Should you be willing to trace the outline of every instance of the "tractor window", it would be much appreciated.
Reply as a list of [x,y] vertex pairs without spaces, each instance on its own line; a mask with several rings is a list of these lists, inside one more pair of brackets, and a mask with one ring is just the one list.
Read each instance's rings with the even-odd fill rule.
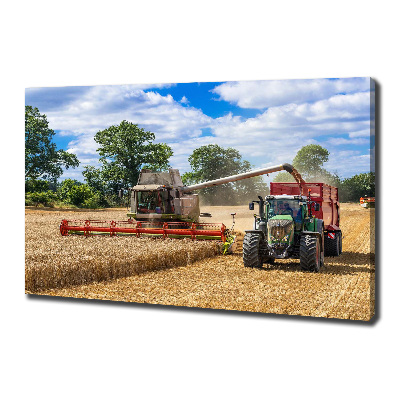
[[161,198],[159,192],[155,191],[141,191],[143,192],[138,192],[137,203],[138,204],[137,209],[137,213],[156,213],[160,214],[163,213],[163,207]]
[[269,218],[277,215],[291,215],[297,222],[297,220],[301,221],[301,208],[298,200],[273,199],[275,200],[270,200]]

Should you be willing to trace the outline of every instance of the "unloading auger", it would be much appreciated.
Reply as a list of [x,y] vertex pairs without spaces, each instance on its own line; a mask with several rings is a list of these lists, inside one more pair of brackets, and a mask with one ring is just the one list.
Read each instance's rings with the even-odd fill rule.
[[122,221],[87,220],[62,220],[60,227],[61,235],[80,234],[85,236],[94,235],[132,235],[138,237],[187,238],[195,240],[216,240],[224,242],[224,252],[227,252],[234,242],[233,227],[229,230],[223,223],[207,223],[199,222],[200,211],[198,194],[191,193],[197,190],[280,171],[285,170],[292,174],[299,186],[302,193],[305,182],[295,168],[289,164],[282,164],[276,166],[264,168],[188,186],[183,185],[179,171],[171,168],[168,172],[154,172],[144,168],[140,173],[137,185],[130,189],[130,210],[127,215],[129,219]]

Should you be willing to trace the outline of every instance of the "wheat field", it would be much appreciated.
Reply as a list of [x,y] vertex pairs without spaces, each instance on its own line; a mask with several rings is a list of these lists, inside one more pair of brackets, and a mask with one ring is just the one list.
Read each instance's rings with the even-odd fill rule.
[[[300,271],[298,260],[278,260],[272,265],[264,265],[264,269],[248,269],[243,267],[240,238],[234,254],[226,256],[216,255],[215,243],[184,240],[138,239],[129,237],[117,238],[102,237],[86,238],[73,236],[61,237],[58,232],[58,224],[62,218],[125,219],[125,210],[89,212],[42,211],[26,210],[26,293],[46,295],[207,308],[346,319],[369,321],[374,313],[375,245],[375,209],[362,209],[358,204],[341,204],[341,226],[343,233],[343,254],[335,258],[325,258],[325,265],[318,274]],[[237,207],[203,207],[201,211],[210,213],[214,216],[206,221],[224,223],[229,227],[231,223],[231,212],[237,212],[235,229],[243,231],[252,227],[252,212],[243,206]],[[56,284],[50,288],[47,279],[33,279],[29,273],[40,270],[51,270],[52,282]],[[64,270],[68,270],[68,279],[63,277]]]
[[[140,274],[146,272],[190,264],[203,258],[213,256],[218,253],[218,247],[215,242],[193,241],[189,239],[177,240],[170,239],[162,240],[149,238],[97,236],[84,237],[75,235],[61,236],[58,229],[61,215],[65,216],[64,212],[38,211],[27,211],[26,215],[25,246],[26,250],[25,287],[28,292],[37,292],[45,289],[66,287],[94,282],[105,281],[118,278]],[[125,213],[118,211],[104,211],[93,213],[83,211],[72,213],[66,218],[87,218],[107,220],[126,219]]]

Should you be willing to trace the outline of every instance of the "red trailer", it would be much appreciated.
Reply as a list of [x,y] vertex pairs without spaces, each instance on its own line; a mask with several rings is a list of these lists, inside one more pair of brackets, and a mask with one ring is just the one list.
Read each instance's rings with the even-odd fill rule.
[[306,194],[310,189],[311,200],[319,204],[319,211],[313,211],[313,214],[319,219],[323,219],[324,223],[325,255],[339,255],[342,251],[342,234],[340,228],[340,206],[337,188],[323,183],[307,183],[301,184],[302,193],[300,193],[300,185],[297,183],[291,183],[271,182],[270,187],[270,194],[273,195],[293,195],[291,196]]

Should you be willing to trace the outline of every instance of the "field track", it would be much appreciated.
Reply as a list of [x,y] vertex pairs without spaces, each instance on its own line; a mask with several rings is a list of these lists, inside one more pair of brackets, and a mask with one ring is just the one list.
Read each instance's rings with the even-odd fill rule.
[[[211,256],[188,265],[184,261],[180,267],[171,267],[166,260],[165,267],[154,270],[136,270],[134,275],[106,281],[38,291],[30,290],[25,292],[46,295],[171,305],[285,314],[360,320],[369,320],[373,315],[374,306],[375,248],[375,209],[362,209],[358,204],[341,204],[341,225],[343,232],[343,253],[339,258],[325,258],[325,265],[319,273],[301,272],[297,260],[278,260],[275,264],[260,270],[243,268],[240,242],[235,254],[226,256]],[[55,235],[59,247],[65,245],[68,258],[74,250],[73,263],[87,257],[86,239],[81,237],[58,238],[58,224],[62,218],[99,218],[125,219],[125,210],[86,211],[72,212],[57,210],[50,211],[26,210],[26,245],[27,269],[30,259],[35,257],[35,238],[40,237],[40,229],[51,229],[47,235]],[[224,222],[230,228],[232,211],[237,213],[236,229],[240,231],[251,228],[253,212],[243,206],[233,207],[203,207],[201,211],[210,213],[214,216],[206,221]],[[111,246],[122,246],[113,238],[95,238]],[[129,247],[131,239],[135,244],[141,239],[123,238]],[[124,249],[125,266],[129,261],[130,253]],[[58,247],[58,257],[63,257],[62,248]],[[49,236],[48,251],[53,251]],[[51,257],[46,257],[47,263],[51,263]]]

